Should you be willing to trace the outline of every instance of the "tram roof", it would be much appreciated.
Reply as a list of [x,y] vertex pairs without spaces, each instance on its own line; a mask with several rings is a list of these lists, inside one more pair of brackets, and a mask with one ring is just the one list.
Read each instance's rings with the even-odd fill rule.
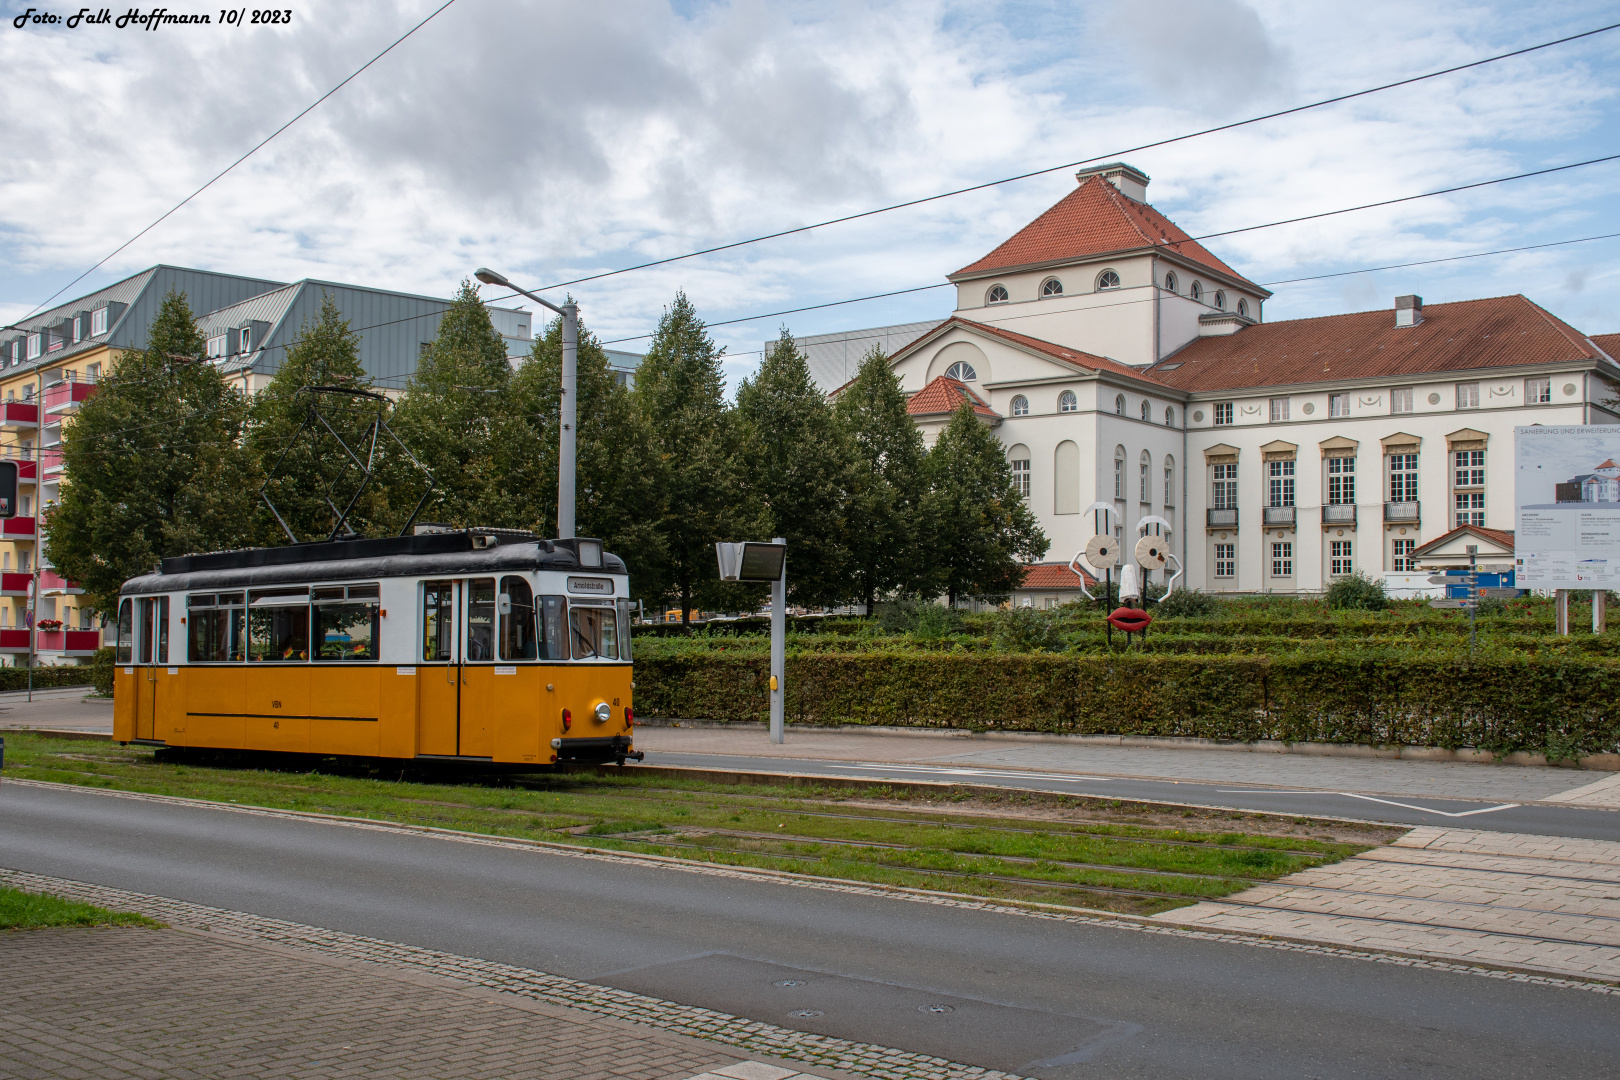
[[577,539],[545,540],[523,532],[495,529],[470,529],[397,537],[344,540],[185,555],[162,560],[156,572],[126,581],[121,590],[126,596],[206,589],[245,588],[323,581],[414,577],[442,577],[529,570],[575,571],[592,574],[624,575],[627,571],[620,557],[604,552],[601,567],[580,565]]

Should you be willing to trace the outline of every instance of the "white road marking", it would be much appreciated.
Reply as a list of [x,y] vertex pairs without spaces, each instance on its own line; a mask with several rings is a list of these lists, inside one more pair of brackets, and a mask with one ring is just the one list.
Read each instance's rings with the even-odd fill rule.
[[1453,818],[1460,818],[1504,810],[1522,805],[1517,803],[1509,803],[1462,812],[1450,812],[1356,793],[1319,790],[1309,791],[1277,791],[1266,789],[1221,789],[1217,793],[1265,794],[1282,795],[1335,795],[1410,809],[1421,812],[1430,813]]
[[906,766],[871,763],[849,765],[831,764],[831,768],[838,769],[925,773],[930,775],[975,776],[1047,780],[1070,783],[1086,781],[1103,781],[1120,779],[1109,777],[1062,775],[1047,773],[1028,773],[959,767],[927,766]]

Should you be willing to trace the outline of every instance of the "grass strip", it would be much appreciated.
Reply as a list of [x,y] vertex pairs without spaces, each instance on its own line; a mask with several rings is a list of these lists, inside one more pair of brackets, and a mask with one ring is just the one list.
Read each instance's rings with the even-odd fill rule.
[[135,913],[111,911],[86,903],[68,900],[51,894],[36,893],[0,886],[0,930],[18,930],[53,927],[136,926],[160,929],[164,924]]

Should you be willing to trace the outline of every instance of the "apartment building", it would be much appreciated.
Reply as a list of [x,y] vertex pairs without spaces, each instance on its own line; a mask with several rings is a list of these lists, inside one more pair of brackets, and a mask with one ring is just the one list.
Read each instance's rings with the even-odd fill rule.
[[[451,303],[445,299],[310,279],[291,283],[161,265],[40,313],[0,332],[0,456],[19,461],[19,516],[0,522],[0,664],[25,663],[32,641],[37,663],[81,663],[93,654],[104,636],[100,617],[83,600],[83,591],[47,563],[41,542],[41,512],[58,501],[62,479],[61,443],[63,428],[124,351],[143,348],[164,297],[172,290],[185,295],[207,343],[207,354],[232,382],[251,394],[267,384],[304,325],[315,322],[325,297],[330,296],[358,335],[361,362],[379,389],[399,394]],[[531,313],[522,308],[490,307],[491,319],[513,358],[527,357],[533,336]],[[31,634],[25,617],[37,589],[37,630]]]
[[947,278],[957,286],[957,310],[891,353],[914,420],[930,442],[964,397],[1004,444],[1015,479],[1052,543],[1049,560],[1066,564],[1101,527],[1133,543],[1145,519],[1158,518],[1186,572],[1182,583],[1208,591],[1313,593],[1356,571],[1403,582],[1416,570],[1416,551],[1462,526],[1511,536],[1514,425],[1620,423],[1616,335],[1589,337],[1521,295],[1430,305],[1415,295],[1397,296],[1389,309],[1269,323],[1261,316],[1270,292],[1247,280],[1146,203],[1146,174],[1118,163],[1080,172],[1078,188],[992,252]]

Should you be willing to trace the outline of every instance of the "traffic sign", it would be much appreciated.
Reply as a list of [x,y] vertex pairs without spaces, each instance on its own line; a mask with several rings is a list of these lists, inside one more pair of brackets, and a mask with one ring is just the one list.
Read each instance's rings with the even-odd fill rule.
[[1483,587],[1476,590],[1477,596],[1492,598],[1508,598],[1517,597],[1520,593],[1519,589],[1511,587]]
[[1472,600],[1450,599],[1432,599],[1427,603],[1431,608],[1448,609],[1462,609],[1471,608],[1476,605]]
[[1440,585],[1471,585],[1477,583],[1477,575],[1472,574],[1450,575],[1439,574],[1428,577],[1429,583]]

